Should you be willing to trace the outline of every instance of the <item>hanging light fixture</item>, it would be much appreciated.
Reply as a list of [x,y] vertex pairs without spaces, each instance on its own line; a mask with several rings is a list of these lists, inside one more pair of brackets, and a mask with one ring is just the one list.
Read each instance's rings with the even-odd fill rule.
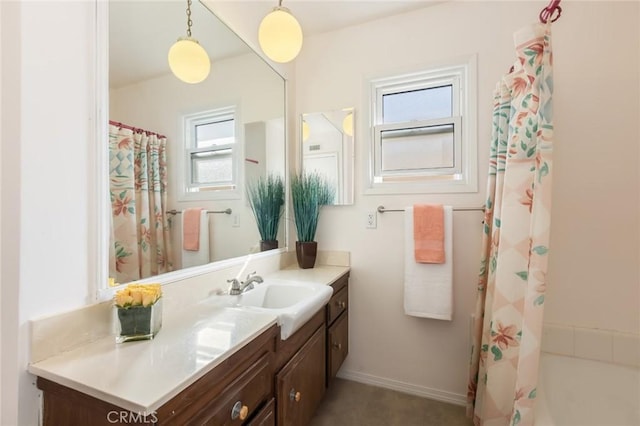
[[349,111],[343,120],[342,127],[343,125],[343,130],[345,134],[351,137],[353,136],[353,111]]
[[303,41],[303,36],[301,27],[296,19],[287,8],[282,7],[282,0],[279,0],[279,5],[263,18],[259,27],[259,43],[264,53],[272,60],[279,63],[284,63],[289,62],[297,56],[301,49]]
[[177,42],[173,44],[168,53],[168,60],[170,68],[174,75],[183,82],[194,84],[202,82],[209,74],[211,64],[207,53],[197,40],[191,37],[191,28],[192,24],[191,17],[191,0],[187,0],[187,7],[186,11],[187,17],[187,37],[183,38],[179,38]]

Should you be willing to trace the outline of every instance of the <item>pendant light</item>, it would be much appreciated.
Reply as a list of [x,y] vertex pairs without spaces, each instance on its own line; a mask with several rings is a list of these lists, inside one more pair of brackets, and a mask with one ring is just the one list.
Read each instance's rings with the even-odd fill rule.
[[187,17],[187,37],[180,37],[177,42],[173,44],[168,53],[168,60],[170,68],[173,73],[177,78],[186,83],[194,84],[202,82],[209,74],[211,64],[207,53],[197,40],[191,37],[191,28],[192,24],[191,17],[191,0],[187,0],[187,7],[186,11]]
[[343,132],[347,135],[351,137],[353,137],[353,111],[349,111],[343,120],[342,127],[343,125]]
[[309,137],[310,135],[310,128],[308,123],[304,120],[302,122],[302,138],[304,143]]
[[287,8],[282,7],[282,0],[279,0],[279,5],[263,18],[260,24],[258,37],[260,46],[267,57],[275,62],[282,63],[290,62],[297,56],[301,49],[303,41],[303,36],[301,27],[296,19]]

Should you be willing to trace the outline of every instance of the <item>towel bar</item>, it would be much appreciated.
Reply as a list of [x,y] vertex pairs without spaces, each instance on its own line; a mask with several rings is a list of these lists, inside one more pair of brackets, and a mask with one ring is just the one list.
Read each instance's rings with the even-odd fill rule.
[[[453,208],[453,211],[485,211],[485,207],[459,207],[457,208]],[[387,209],[383,206],[382,205],[377,207],[377,212],[379,213],[392,212],[403,212],[406,210],[402,209]]]
[[[224,210],[214,211],[207,211],[208,214],[223,214],[221,213],[228,214],[232,214],[232,209],[230,208],[228,208]],[[174,209],[167,211],[167,214],[173,214],[171,215],[181,214],[182,212],[183,211],[178,211]]]

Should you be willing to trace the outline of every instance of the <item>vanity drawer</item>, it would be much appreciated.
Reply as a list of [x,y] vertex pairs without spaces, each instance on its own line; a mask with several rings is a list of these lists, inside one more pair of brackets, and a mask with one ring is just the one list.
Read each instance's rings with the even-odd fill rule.
[[340,367],[344,361],[348,353],[348,315],[346,314],[338,318],[334,324],[328,329],[327,338],[327,385],[336,375]]
[[265,402],[272,398],[272,374],[270,362],[271,355],[267,354],[257,361],[219,394],[223,397],[214,400],[197,417],[191,424],[218,426],[225,425],[239,425],[246,424],[251,417],[261,409]]
[[341,313],[348,309],[348,286],[344,286],[332,296],[327,306],[327,324],[331,325],[335,319],[339,317]]
[[275,400],[273,397],[248,424],[247,426],[276,426],[275,417]]

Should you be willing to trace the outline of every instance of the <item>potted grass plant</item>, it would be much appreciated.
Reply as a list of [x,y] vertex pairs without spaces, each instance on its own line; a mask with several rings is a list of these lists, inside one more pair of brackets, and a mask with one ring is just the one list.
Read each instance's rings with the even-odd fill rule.
[[320,210],[321,206],[333,203],[335,195],[335,189],[329,184],[324,176],[316,172],[308,173],[303,172],[298,174],[292,174],[291,183],[291,195],[292,205],[297,234],[296,249],[297,261],[301,269],[314,268],[317,252],[317,243],[315,239]]
[[260,177],[257,181],[247,184],[247,193],[249,202],[254,215],[261,239],[260,244],[261,251],[264,251],[278,248],[277,236],[280,219],[282,215],[284,202],[284,185],[282,177],[270,174],[266,177]]

